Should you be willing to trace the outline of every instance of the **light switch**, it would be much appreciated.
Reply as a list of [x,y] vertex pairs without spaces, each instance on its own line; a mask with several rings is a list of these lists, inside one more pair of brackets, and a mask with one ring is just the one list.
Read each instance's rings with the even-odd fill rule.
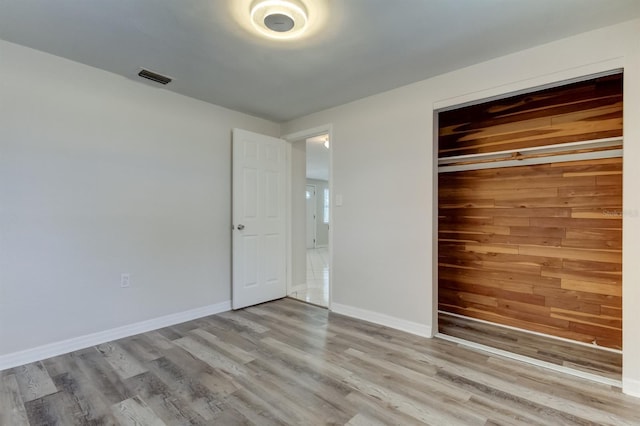
[[336,194],[335,201],[336,208],[337,207],[342,206],[343,202],[343,198],[341,194]]

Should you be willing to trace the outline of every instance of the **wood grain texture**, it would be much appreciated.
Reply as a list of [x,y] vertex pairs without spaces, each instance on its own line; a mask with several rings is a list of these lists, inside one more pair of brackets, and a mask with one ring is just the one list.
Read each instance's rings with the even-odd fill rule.
[[[7,417],[5,407],[11,407],[11,425],[154,425],[252,425],[326,424],[375,425],[379,424],[550,425],[625,425],[640,424],[640,400],[624,395],[617,389],[470,349],[439,339],[427,339],[332,313],[288,298],[247,309],[204,318],[113,342],[107,345],[126,352],[127,363],[138,366],[139,374],[122,374],[122,366],[108,360],[114,352],[94,347],[3,372],[0,376],[0,415]],[[34,368],[39,370],[40,379],[54,384],[57,391],[24,403],[25,409],[20,409],[20,401],[33,394],[26,388],[19,388],[18,383],[33,375]]]
[[147,405],[140,397],[135,397],[113,405],[112,409],[114,414],[122,426],[136,426],[140,425],[157,426],[164,426],[166,425]]
[[137,359],[130,354],[119,345],[114,343],[106,343],[101,345],[97,346],[98,349],[103,355],[106,360],[122,378],[128,378],[146,372],[146,370]]
[[498,325],[481,322],[474,319],[456,316],[445,313],[440,313],[438,319],[438,329],[440,333],[531,358],[616,380],[622,381],[622,354],[593,347],[585,346],[541,335],[513,329],[509,329]]
[[0,425],[26,424],[28,422],[26,410],[24,404],[15,375],[12,374],[0,377]]
[[[443,173],[439,174],[439,309],[458,314],[618,349],[622,348],[622,281],[622,158],[605,158],[566,162]],[[622,135],[622,74],[618,74],[439,113],[439,158],[542,146]]]
[[622,74],[609,76],[519,95],[439,113],[439,157],[445,157],[510,150],[611,137],[618,137],[622,135],[622,117],[623,109]]
[[45,369],[41,363],[34,363],[23,366],[17,368],[16,380],[21,391],[22,398],[25,403],[57,392],[58,390]]
[[[446,173],[439,175],[439,306],[441,310],[581,341],[619,349],[622,345],[622,219],[622,195],[617,186],[599,185],[593,177],[585,175],[585,164],[578,162]],[[598,160],[598,173],[622,173],[621,158]],[[484,205],[478,208],[476,199],[481,199]],[[532,188],[530,192],[523,192],[521,187]],[[587,193],[597,193],[599,196],[582,196]],[[586,168],[595,166],[592,161]]]

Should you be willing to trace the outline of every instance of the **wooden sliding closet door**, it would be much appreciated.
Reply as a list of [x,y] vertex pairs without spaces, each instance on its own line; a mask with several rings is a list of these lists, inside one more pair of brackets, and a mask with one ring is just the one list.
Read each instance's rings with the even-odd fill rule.
[[[622,133],[622,75],[615,75],[446,112],[440,114],[440,158],[445,165],[439,179],[439,310],[612,348],[622,348],[622,172],[621,139],[583,145],[565,144],[604,138],[620,137]],[[503,155],[486,155],[499,151],[509,151]],[[533,162],[528,165],[517,165],[524,159]],[[548,147],[538,153],[532,147]]]

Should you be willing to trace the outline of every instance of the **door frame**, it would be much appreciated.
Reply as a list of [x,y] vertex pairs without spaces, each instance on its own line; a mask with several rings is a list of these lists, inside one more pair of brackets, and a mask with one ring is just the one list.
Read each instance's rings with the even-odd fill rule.
[[286,150],[288,166],[286,173],[286,184],[287,244],[286,250],[287,260],[287,269],[286,273],[287,289],[287,294],[290,294],[292,290],[292,274],[293,256],[292,247],[293,243],[292,202],[292,144],[311,137],[325,134],[329,134],[329,192],[330,196],[329,209],[328,261],[329,267],[329,288],[328,309],[331,310],[333,290],[333,249],[334,221],[333,158],[333,148],[334,144],[333,125],[330,123],[307,129],[283,135],[279,137],[287,142]]

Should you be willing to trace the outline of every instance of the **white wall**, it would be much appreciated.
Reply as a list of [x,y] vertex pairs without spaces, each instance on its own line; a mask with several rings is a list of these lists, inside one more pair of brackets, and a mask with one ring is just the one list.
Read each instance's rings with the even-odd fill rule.
[[[0,41],[0,356],[54,342],[204,306],[226,302],[230,300],[230,256],[231,128],[238,127],[278,137],[280,125],[208,104],[28,48]],[[131,273],[132,288],[121,289],[119,283],[121,272]]]
[[313,185],[316,189],[316,247],[324,247],[328,246],[329,224],[323,223],[324,203],[324,190],[329,187],[328,181],[313,179],[307,179],[306,181],[307,185]]
[[[434,198],[434,109],[477,100],[621,67],[625,69],[624,165],[624,211],[640,211],[640,194],[633,185],[640,180],[640,80],[640,19],[622,24],[583,34],[496,59],[298,119],[283,125],[283,134],[297,132],[328,123],[333,124],[333,198],[342,195],[344,204],[334,209],[333,223],[332,306],[373,319],[409,329],[427,329],[434,324]],[[633,306],[640,298],[640,269],[633,268],[640,253],[640,218],[629,215],[624,219],[624,269],[623,274],[624,312],[624,391],[640,396],[640,338],[636,326],[640,321],[640,311]]]
[[[353,312],[399,326],[432,327],[434,315],[433,184],[433,110],[619,67],[625,67],[625,136],[624,209],[629,212],[640,212],[640,195],[634,187],[640,176],[640,25],[636,20],[513,54],[295,120],[282,126],[228,110],[134,82],[118,76],[0,40],[0,355],[202,306],[230,300],[230,130],[233,126],[270,135],[287,134],[332,123],[333,195],[342,197],[345,203],[333,210],[332,305],[354,308]],[[633,303],[640,299],[640,270],[632,269],[640,252],[640,217],[630,214],[624,221],[624,391],[640,395],[640,338],[634,326],[640,322],[640,312]],[[120,272],[132,273],[132,288],[119,288]]]

